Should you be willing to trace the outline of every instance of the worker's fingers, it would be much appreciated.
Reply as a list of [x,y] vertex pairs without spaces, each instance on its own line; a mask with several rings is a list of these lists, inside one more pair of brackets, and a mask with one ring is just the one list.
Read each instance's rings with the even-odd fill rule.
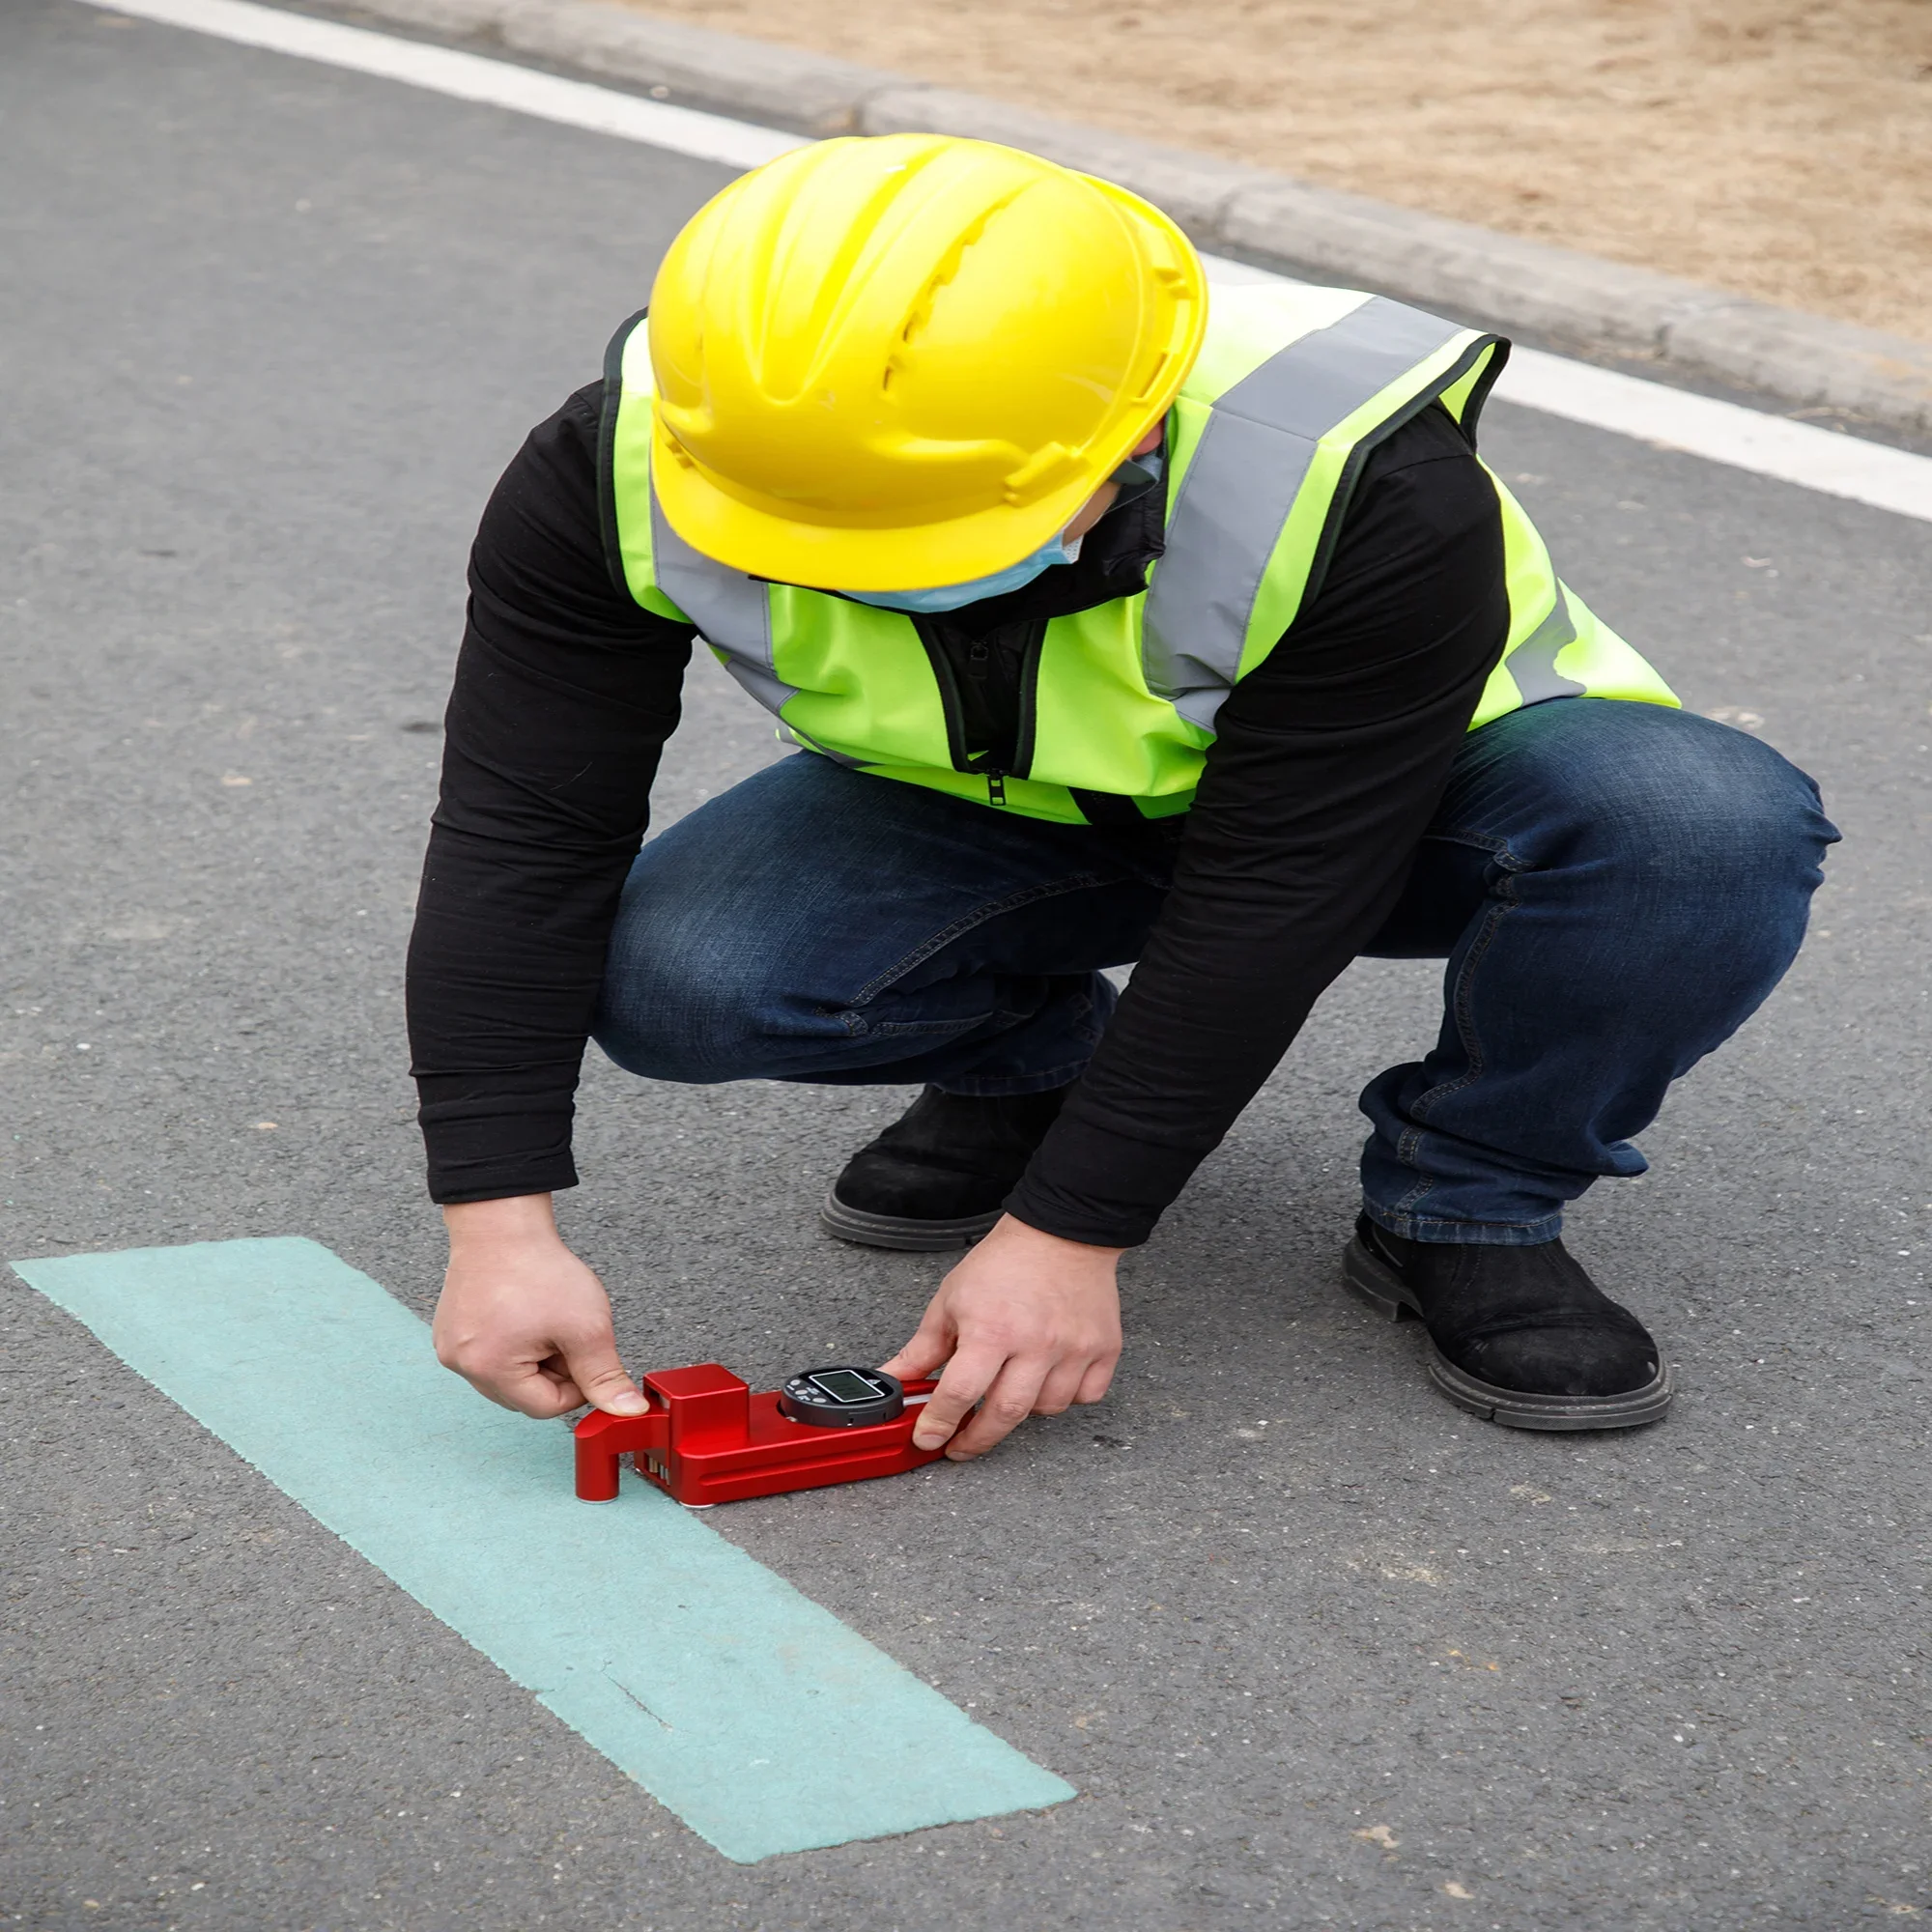
[[558,1351],[581,1402],[587,1402],[607,1413],[617,1415],[639,1415],[648,1409],[647,1400],[624,1369],[615,1348],[614,1336],[608,1331],[597,1337],[562,1345]]
[[1119,1350],[1115,1350],[1091,1363],[1083,1374],[1077,1390],[1072,1399],[1076,1405],[1097,1404],[1107,1393],[1119,1360]]
[[914,1428],[913,1440],[917,1448],[929,1449],[945,1445],[1000,1374],[1006,1359],[1003,1350],[982,1346],[961,1350],[952,1356]]
[[1045,1377],[1036,1396],[1032,1412],[1038,1415],[1051,1416],[1062,1414],[1078,1400],[1087,1366],[1083,1358],[1055,1362]]
[[538,1419],[550,1419],[582,1406],[585,1401],[557,1357],[546,1364],[523,1360],[486,1365],[475,1361],[453,1360],[445,1362],[491,1401],[502,1406]]
[[977,1414],[947,1442],[947,1456],[952,1460],[972,1460],[990,1450],[1034,1411],[1048,1365],[1043,1357],[1009,1358],[985,1391]]

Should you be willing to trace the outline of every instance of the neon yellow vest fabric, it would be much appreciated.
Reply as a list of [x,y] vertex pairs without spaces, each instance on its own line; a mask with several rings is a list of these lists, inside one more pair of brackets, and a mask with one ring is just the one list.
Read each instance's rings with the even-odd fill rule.
[[[1320,582],[1360,468],[1376,442],[1435,400],[1471,432],[1507,350],[1501,340],[1376,296],[1309,287],[1215,287],[1205,347],[1168,419],[1166,548],[1143,592],[1047,622],[1026,670],[1017,753],[1002,772],[964,743],[949,687],[910,617],[814,590],[761,582],[703,558],[671,530],[650,486],[651,375],[641,317],[620,329],[607,359],[602,474],[606,548],[630,595],[649,611],[693,623],[736,681],[779,718],[781,736],[857,769],[1043,818],[1082,824],[1094,815],[1079,794],[1129,800],[1142,816],[1164,817],[1188,809],[1225,696],[1270,652]],[[1677,704],[1658,673],[1557,580],[1545,543],[1499,479],[1511,619],[1506,647],[1480,698],[1471,729],[1523,705],[1575,696]]]

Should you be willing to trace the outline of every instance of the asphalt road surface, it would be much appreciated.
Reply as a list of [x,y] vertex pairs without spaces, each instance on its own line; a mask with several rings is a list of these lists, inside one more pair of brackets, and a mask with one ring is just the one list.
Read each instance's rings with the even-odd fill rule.
[[[1380,1327],[1338,1290],[1364,1080],[1434,1031],[1434,968],[1369,964],[1336,986],[1281,1072],[1127,1272],[1130,1341],[1115,1394],[934,1483],[880,1484],[732,1507],[708,1520],[1082,1793],[1060,1808],[733,1867],[507,1679],[53,1308],[5,1278],[5,1694],[0,1922],[43,1928],[847,1928],[1820,1927],[1931,1911],[1925,1344],[1932,1200],[1925,1151],[1931,578],[1926,526],[1500,406],[1488,440],[1586,599],[1645,646],[1693,704],[1761,732],[1820,777],[1844,832],[1805,954],[1761,1016],[1681,1086],[1646,1144],[1652,1176],[1601,1189],[1573,1214],[1574,1246],[1667,1341],[1684,1391],[1662,1427],[1605,1440],[1508,1434],[1463,1418],[1425,1384],[1413,1334]],[[706,164],[52,0],[10,0],[0,17],[0,419],[5,626],[4,1249],[15,1257],[261,1235],[311,1235],[426,1313],[439,1280],[401,1036],[401,965],[476,512],[524,431],[587,378],[681,219],[725,178]],[[583,1185],[563,1207],[567,1231],[610,1279],[636,1364],[722,1358],[762,1382],[825,1354],[878,1359],[906,1336],[938,1264],[831,1243],[811,1208],[844,1152],[903,1104],[898,1090],[649,1086],[592,1065],[582,1101]],[[660,794],[664,823],[774,754],[765,718],[703,665]]]

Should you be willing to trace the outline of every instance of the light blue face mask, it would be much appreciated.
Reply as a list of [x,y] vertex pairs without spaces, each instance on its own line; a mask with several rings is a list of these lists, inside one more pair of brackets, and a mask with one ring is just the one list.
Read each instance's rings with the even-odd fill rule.
[[[1077,561],[1084,539],[1077,537],[1068,542],[1059,533],[1037,552],[1001,571],[960,583],[924,589],[870,593],[845,591],[840,594],[866,605],[912,614],[936,614],[952,611],[972,603],[1023,588],[1051,567]],[[1121,486],[1108,514],[1144,495],[1157,483],[1163,471],[1163,453],[1158,451],[1123,462],[1111,477]]]
[[952,611],[965,605],[1022,588],[1051,567],[1078,560],[1082,538],[1067,543],[1058,534],[1037,552],[1003,570],[976,580],[951,585],[908,591],[867,593],[848,591],[840,593],[856,602],[911,614],[934,614]]

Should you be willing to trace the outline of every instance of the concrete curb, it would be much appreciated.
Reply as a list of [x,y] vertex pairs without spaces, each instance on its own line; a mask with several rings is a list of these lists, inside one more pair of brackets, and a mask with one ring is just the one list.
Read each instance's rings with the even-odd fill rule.
[[1498,327],[1659,361],[1808,406],[1845,412],[1901,431],[1932,430],[1932,345],[1895,336],[1230,162],[1057,119],[880,70],[631,12],[603,0],[353,0],[356,13],[438,35],[496,43],[511,51],[645,88],[656,95],[817,135],[927,129],[1009,143],[1120,183],[1166,210],[1196,241],[1344,285],[1366,287]]

